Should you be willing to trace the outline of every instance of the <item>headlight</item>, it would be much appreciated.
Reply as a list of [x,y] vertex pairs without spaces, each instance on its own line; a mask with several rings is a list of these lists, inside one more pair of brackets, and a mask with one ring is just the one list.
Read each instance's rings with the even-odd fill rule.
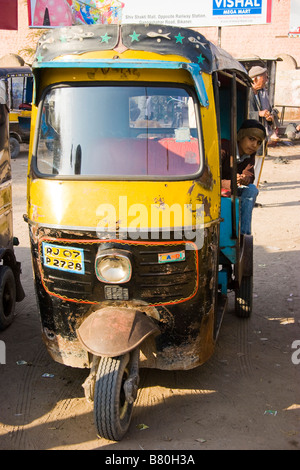
[[107,283],[112,283],[116,284],[128,282],[131,278],[132,270],[131,263],[127,253],[125,250],[106,250],[102,252],[101,251],[97,254],[95,262],[95,270],[97,278],[101,281]]

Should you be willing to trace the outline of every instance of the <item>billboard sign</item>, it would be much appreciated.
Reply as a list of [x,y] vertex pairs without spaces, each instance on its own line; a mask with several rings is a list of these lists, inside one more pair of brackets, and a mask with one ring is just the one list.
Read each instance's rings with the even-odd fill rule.
[[45,0],[28,0],[29,16],[29,23],[31,27],[38,27],[42,28],[64,26],[75,24],[115,24],[126,23],[145,24],[152,23],[186,27],[218,26],[262,24],[271,22],[271,12],[272,0],[186,0],[182,2],[174,2],[174,0],[152,0],[148,2],[143,2],[139,0]]
[[219,16],[248,15],[262,15],[262,0],[213,0],[213,8],[212,12],[214,16]]

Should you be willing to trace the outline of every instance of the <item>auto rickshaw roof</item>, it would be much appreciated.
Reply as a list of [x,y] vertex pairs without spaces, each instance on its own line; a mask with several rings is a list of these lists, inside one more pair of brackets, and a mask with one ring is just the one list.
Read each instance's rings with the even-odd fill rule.
[[3,79],[14,76],[30,76],[32,75],[32,71],[30,67],[26,66],[16,66],[14,67],[1,67],[0,70],[0,79]]
[[33,68],[45,67],[47,62],[52,61],[58,57],[68,55],[68,62],[72,62],[70,58],[71,54],[82,54],[88,52],[114,50],[120,53],[126,50],[154,52],[163,55],[175,55],[182,56],[194,64],[198,65],[201,71],[210,74],[215,71],[227,70],[234,71],[249,83],[250,80],[246,70],[241,63],[224,50],[216,46],[205,38],[202,34],[192,29],[163,25],[151,24],[147,25],[135,24],[124,24],[120,25],[79,25],[49,30],[42,35],[38,43]]

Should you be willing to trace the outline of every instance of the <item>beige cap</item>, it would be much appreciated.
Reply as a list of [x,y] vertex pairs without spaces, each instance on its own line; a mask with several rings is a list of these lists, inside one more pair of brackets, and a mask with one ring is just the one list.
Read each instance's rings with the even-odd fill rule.
[[251,78],[253,78],[259,75],[261,75],[267,72],[267,68],[264,68],[260,66],[253,66],[249,71],[248,73]]

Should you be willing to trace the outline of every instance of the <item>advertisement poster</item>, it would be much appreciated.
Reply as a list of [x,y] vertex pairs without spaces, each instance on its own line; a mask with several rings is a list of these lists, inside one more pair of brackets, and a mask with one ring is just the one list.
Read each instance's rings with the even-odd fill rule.
[[300,37],[300,0],[291,0],[290,19],[290,27],[289,34],[288,32],[289,37]]
[[174,2],[174,0],[151,0],[147,2],[139,0],[54,0],[28,0],[29,18],[29,23],[31,27],[45,28],[49,27],[66,26],[77,24],[115,24],[128,23],[145,24],[152,23],[188,27],[265,24],[271,22],[271,14],[272,0],[186,0],[182,2]]

